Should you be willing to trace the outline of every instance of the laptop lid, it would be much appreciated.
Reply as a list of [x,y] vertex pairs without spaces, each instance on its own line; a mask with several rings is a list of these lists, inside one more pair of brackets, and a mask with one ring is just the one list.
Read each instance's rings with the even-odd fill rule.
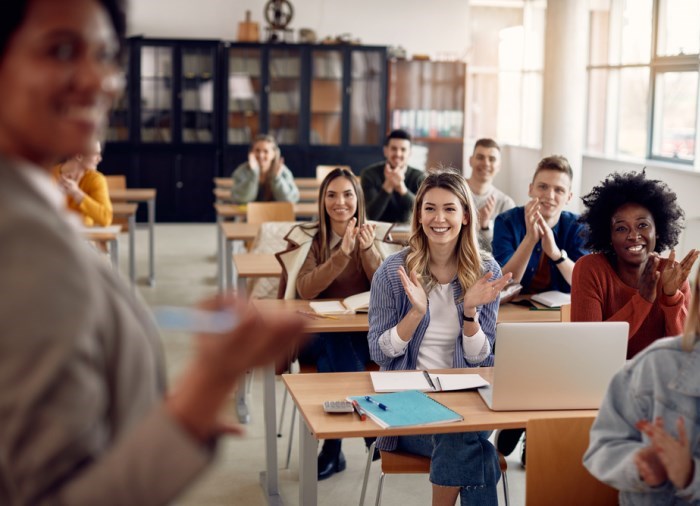
[[479,391],[491,410],[598,409],[612,376],[625,364],[629,326],[627,322],[571,322],[551,323],[500,323],[497,327],[496,347],[493,384]]

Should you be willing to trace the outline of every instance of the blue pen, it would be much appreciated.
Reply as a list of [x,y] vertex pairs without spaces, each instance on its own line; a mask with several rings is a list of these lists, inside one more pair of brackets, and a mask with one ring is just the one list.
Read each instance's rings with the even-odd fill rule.
[[376,405],[381,409],[385,411],[389,408],[385,405],[377,401],[370,396],[365,396],[365,400]]

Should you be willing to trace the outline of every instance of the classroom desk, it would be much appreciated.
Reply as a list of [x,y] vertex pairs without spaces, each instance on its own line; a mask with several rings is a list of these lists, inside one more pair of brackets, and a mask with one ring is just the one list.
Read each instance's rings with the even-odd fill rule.
[[[246,206],[242,205],[215,203],[214,205],[217,217],[217,280],[219,291],[223,291],[227,278],[231,280],[230,287],[232,284],[232,273],[230,278],[226,274],[231,267],[227,264],[231,261],[232,256],[233,240],[240,240],[238,239],[232,239],[225,242],[224,230],[222,226],[226,220],[235,220],[240,221],[246,218]],[[306,218],[312,218],[316,217],[318,210],[318,204],[314,203],[298,203],[294,205],[294,212],[297,219],[301,217]],[[230,253],[227,253],[230,245]]]
[[[318,439],[411,435],[489,430],[512,428],[524,428],[530,419],[581,416],[596,416],[598,410],[561,410],[496,412],[489,409],[476,391],[433,393],[428,395],[462,415],[464,421],[442,424],[383,429],[370,419],[362,423],[354,413],[329,416],[323,412],[322,402],[331,399],[342,399],[350,395],[362,395],[374,392],[369,372],[324,374],[322,383],[318,374],[284,374],[283,379],[296,405],[304,423],[299,424],[300,445],[299,476],[300,485],[299,504],[317,506],[317,449]],[[469,368],[455,371],[451,369],[444,372],[478,373],[491,383],[493,375],[492,368]]]
[[80,232],[83,237],[90,241],[102,242],[108,244],[110,258],[113,268],[118,270],[119,266],[118,251],[118,236],[121,231],[121,225],[113,225],[106,227],[85,227],[81,228]]
[[[278,483],[276,421],[275,376],[274,364],[264,368],[263,376],[264,384],[263,390],[266,451],[266,470],[261,472],[260,479],[269,504],[283,504],[279,495]],[[338,315],[337,319],[321,318],[315,319],[305,317],[305,333],[334,332],[359,332],[368,330],[368,314],[362,313],[350,315]],[[529,322],[560,321],[559,311],[530,311],[526,307],[506,304],[499,309],[498,322]],[[257,308],[266,314],[275,314],[281,311],[300,311],[313,312],[307,300],[257,299],[252,301]],[[300,467],[313,465],[313,469],[308,471],[313,482],[300,487],[305,497],[314,497],[308,504],[316,504],[316,456],[314,452],[313,458],[305,455],[303,464],[300,460]],[[300,440],[300,448],[304,448],[303,442],[307,444],[306,451],[309,451],[310,443],[308,438],[314,439],[307,433]],[[300,431],[306,432],[304,425],[300,423]],[[298,503],[307,506],[306,501]],[[313,464],[306,461],[313,460]]]
[[[154,250],[156,199],[156,189],[148,188],[129,188],[121,190],[110,190],[110,200],[114,203],[138,203],[146,202],[147,206],[148,233],[149,243],[149,271],[148,282],[149,286],[155,286],[155,257]],[[130,277],[132,277],[132,282],[135,282],[135,265],[130,264]],[[131,232],[132,223],[135,227],[135,221],[129,224],[129,228],[130,240],[134,237]],[[134,258],[132,249],[133,240],[130,244],[130,258]]]
[[[233,265],[237,272],[237,290],[239,294],[246,294],[247,279],[271,277],[280,277],[282,273],[282,268],[274,254],[244,253],[233,255],[233,261],[227,263],[227,290],[233,288]],[[227,241],[227,254],[228,256],[230,242]]]
[[[305,189],[313,189],[317,191],[320,186],[321,182],[315,178],[305,178],[303,177],[299,178],[295,177],[294,180],[295,183],[300,190]],[[216,188],[222,188],[230,190],[233,186],[233,180],[229,177],[225,178],[221,177],[214,177],[213,181]]]
[[129,257],[129,279],[134,286],[136,282],[135,253],[135,216],[138,204],[134,203],[113,203],[113,217],[120,218],[126,218],[128,223]]
[[[217,202],[227,203],[231,203],[233,202],[230,188],[217,187],[213,189],[213,193]],[[318,202],[318,189],[313,189],[303,188],[299,190],[299,197],[301,202]]]

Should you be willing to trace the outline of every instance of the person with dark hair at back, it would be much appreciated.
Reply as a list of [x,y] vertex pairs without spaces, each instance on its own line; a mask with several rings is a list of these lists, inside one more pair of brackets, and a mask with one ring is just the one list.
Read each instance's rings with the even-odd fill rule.
[[164,505],[176,498],[212,460],[218,436],[240,430],[221,421],[219,416],[237,382],[247,369],[272,362],[300,343],[301,320],[294,314],[260,315],[243,300],[228,295],[202,302],[202,309],[228,313],[239,324],[219,334],[200,334],[174,395],[167,396],[161,342],[151,316],[130,287],[88,247],[67,218],[64,197],[51,177],[51,168],[59,161],[90,151],[106,121],[108,111],[123,85],[118,66],[121,37],[125,34],[124,13],[118,0],[2,0],[0,8],[0,281],[0,505]]
[[682,332],[690,301],[690,290],[687,278],[700,252],[693,249],[678,263],[672,250],[668,259],[661,259],[658,254],[675,246],[681,233],[684,213],[678,204],[675,193],[662,181],[647,179],[644,171],[637,173],[612,174],[582,199],[587,209],[579,220],[587,226],[587,246],[594,254],[583,257],[576,265],[573,273],[571,321],[625,321],[630,323],[627,358],[631,358],[654,341],[663,337],[677,335]]
[[[529,188],[530,201],[524,206],[514,208],[499,215],[495,221],[493,243],[493,255],[505,272],[512,272],[514,280],[522,284],[524,293],[537,293],[552,290],[570,293],[572,273],[576,261],[587,253],[583,246],[584,240],[581,236],[583,226],[577,221],[578,215],[564,210],[565,205],[571,200],[572,170],[566,157],[554,155],[542,159],[538,164]],[[511,454],[518,442],[524,429],[508,429],[497,433],[496,442],[498,450],[505,455]],[[525,464],[524,450],[520,460]]]
[[493,226],[493,221],[498,215],[515,207],[513,199],[494,186],[492,182],[500,170],[501,164],[501,156],[500,147],[493,139],[483,138],[476,141],[473,152],[469,159],[469,163],[472,171],[470,176],[467,180],[476,207],[479,224],[479,241],[480,247],[488,252],[492,252]]
[[410,219],[417,191],[426,175],[422,170],[407,166],[411,150],[411,137],[405,130],[393,130],[386,136],[383,151],[386,160],[364,168],[361,172],[361,184],[365,196],[368,219],[387,222],[407,223]]

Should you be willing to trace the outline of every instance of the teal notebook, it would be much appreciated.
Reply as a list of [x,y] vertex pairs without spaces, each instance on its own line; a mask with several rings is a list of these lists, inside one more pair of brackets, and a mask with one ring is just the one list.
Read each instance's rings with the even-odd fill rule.
[[384,428],[427,425],[454,422],[463,420],[462,416],[433,399],[424,393],[416,390],[384,394],[371,394],[372,399],[386,406],[387,410],[381,410],[376,404],[366,400],[364,396],[350,396],[347,400],[355,400],[377,424]]

